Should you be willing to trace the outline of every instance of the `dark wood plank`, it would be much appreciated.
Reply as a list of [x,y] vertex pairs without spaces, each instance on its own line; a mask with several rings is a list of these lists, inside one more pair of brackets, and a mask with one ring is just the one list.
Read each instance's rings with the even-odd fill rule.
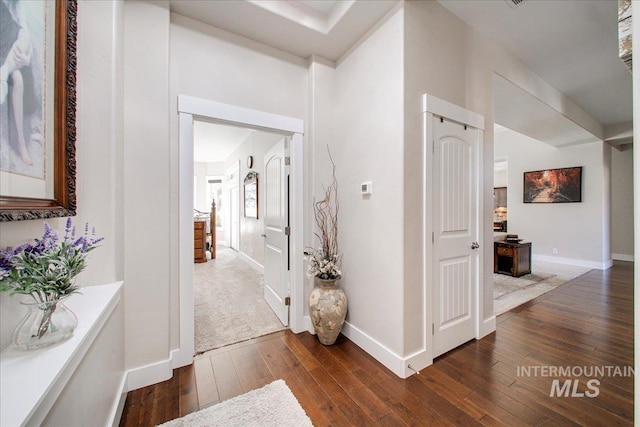
[[254,346],[245,346],[228,352],[231,359],[239,380],[243,393],[260,388],[274,381],[274,378],[262,357],[258,349]]
[[176,374],[178,378],[179,396],[179,416],[181,417],[189,413],[197,411],[199,408],[198,396],[197,391],[195,370],[194,365],[190,365],[178,370]]

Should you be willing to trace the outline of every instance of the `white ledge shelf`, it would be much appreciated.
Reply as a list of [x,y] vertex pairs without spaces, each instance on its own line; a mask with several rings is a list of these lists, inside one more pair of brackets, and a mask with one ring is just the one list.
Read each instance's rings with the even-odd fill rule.
[[12,426],[39,425],[47,414],[71,377],[121,298],[122,281],[111,284],[85,287],[81,289],[82,294],[70,296],[65,303],[78,317],[78,325],[72,337],[66,341],[50,347],[31,351],[22,351],[10,345],[0,356],[0,426]]

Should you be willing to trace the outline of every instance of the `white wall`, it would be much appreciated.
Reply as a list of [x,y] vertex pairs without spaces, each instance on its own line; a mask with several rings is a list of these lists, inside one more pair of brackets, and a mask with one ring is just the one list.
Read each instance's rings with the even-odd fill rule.
[[494,171],[494,179],[493,183],[494,187],[508,187],[508,171],[506,170],[501,170],[497,171]]
[[210,212],[211,208],[210,200],[207,199],[207,185],[208,187],[207,178],[209,176],[215,176],[224,177],[224,162],[206,162],[194,161],[194,174],[197,178],[196,199],[196,209],[206,213]]
[[210,207],[207,207],[206,194],[206,188],[207,184],[206,180],[207,172],[207,163],[203,162],[199,162],[195,161],[194,164],[194,176],[196,177],[194,182],[195,188],[195,196],[194,207],[202,212],[208,212]]
[[[78,276],[77,283],[82,286],[101,285],[123,279],[122,180],[122,102],[122,55],[121,50],[122,4],[111,2],[81,2],[78,6],[77,73],[77,100],[76,119],[77,133],[76,150],[77,172],[77,216],[72,219],[81,229],[86,221],[96,227],[98,235],[106,237],[101,246],[89,255],[87,269]],[[123,312],[119,310],[114,312],[107,325],[110,344],[114,350],[99,356],[100,363],[108,366],[110,379],[105,382],[92,382],[91,394],[76,394],[72,406],[60,401],[57,405],[64,410],[68,419],[74,418],[83,412],[83,408],[91,408],[93,419],[105,420],[114,401],[115,390],[124,374],[124,345]],[[0,247],[13,246],[24,243],[42,235],[43,221],[0,222]],[[22,310],[18,303],[22,297],[10,297],[5,293],[0,298],[0,351],[4,350],[10,342],[11,332],[22,316]],[[52,227],[64,233],[65,218],[46,220]],[[69,381],[87,381],[86,375],[79,373]],[[100,405],[93,406],[95,401],[101,401]]]
[[[263,132],[254,131],[229,156],[225,162],[225,169],[239,162],[240,168],[239,212],[240,216],[240,251],[261,266],[264,266],[264,240],[262,236],[264,232],[264,216],[265,208],[264,197],[265,193],[264,168],[264,156],[277,142],[283,139],[282,135],[271,134]],[[250,171],[256,172],[258,176],[258,218],[249,218],[244,215],[244,179]],[[246,159],[249,155],[253,156],[253,167],[249,170]]]
[[119,411],[112,412],[115,406],[119,401],[123,390],[120,389],[123,378],[123,364],[125,348],[122,344],[122,337],[124,314],[124,303],[120,301],[85,355],[82,361],[54,404],[41,425],[54,427],[65,426],[107,426],[119,422],[119,418],[112,421],[111,416],[120,417]]
[[634,236],[631,232],[634,227],[634,215],[633,206],[634,202],[633,173],[633,144],[627,144],[611,150],[611,222],[612,226],[611,241],[611,246],[612,258],[628,261],[633,261],[634,253]]
[[[170,125],[170,165],[167,176],[170,180],[170,211],[173,219],[169,237],[172,244],[170,265],[177,266],[179,257],[177,250],[178,242],[177,214],[178,210],[178,126],[176,110],[176,101],[178,94],[183,94],[296,118],[305,119],[307,112],[307,61],[268,46],[246,39],[182,16],[172,14],[169,45],[170,57],[170,80],[169,90],[171,102]],[[174,268],[171,274],[171,286],[170,295],[171,349],[179,347],[179,285],[177,273]],[[157,90],[161,91],[167,88],[159,86]]]
[[[495,157],[509,157],[508,218],[508,227],[509,231],[532,243],[532,252],[534,256],[533,270],[535,271],[535,256],[540,255],[557,259],[561,262],[585,263],[597,268],[609,260],[602,256],[604,241],[609,239],[603,232],[603,193],[605,189],[602,142],[578,145],[559,149],[509,130],[495,135],[494,144]],[[582,166],[582,203],[555,203],[543,204],[523,203],[523,172],[575,166]],[[558,254],[553,254],[553,248],[558,250]]]
[[125,275],[126,365],[129,370],[149,365],[157,367],[149,377],[145,371],[130,372],[129,381],[131,389],[143,386],[150,381],[157,382],[171,377],[171,366],[166,362],[169,358],[169,296],[171,268],[169,231],[171,226],[169,203],[170,192],[169,107],[169,9],[168,2],[148,2],[126,1],[124,5],[125,16],[124,25],[125,37],[124,60],[126,65],[124,79],[124,189]]
[[[403,15],[401,9],[396,11],[345,58],[340,62],[335,71],[335,140],[330,145],[337,168],[340,207],[339,222],[340,247],[343,253],[343,277],[341,284],[349,299],[347,322],[352,327],[346,331],[354,341],[358,339],[354,331],[364,334],[396,354],[403,354],[403,297],[405,290],[403,267],[403,142]],[[318,145],[316,152],[323,160],[326,170],[314,172],[324,177],[318,184],[329,185],[330,170],[323,150]],[[360,195],[360,185],[366,181],[373,182],[373,193],[369,198]]]

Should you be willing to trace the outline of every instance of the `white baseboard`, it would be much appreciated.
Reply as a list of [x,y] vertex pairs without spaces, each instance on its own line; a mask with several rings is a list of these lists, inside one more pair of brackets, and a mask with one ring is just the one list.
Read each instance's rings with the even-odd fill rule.
[[130,391],[161,382],[171,378],[173,374],[171,358],[154,363],[132,369],[127,372],[127,390]]
[[496,331],[496,318],[493,314],[491,317],[480,322],[476,339],[481,339],[490,334]]
[[172,368],[175,369],[185,366],[187,366],[193,363],[193,356],[194,352],[192,348],[191,351],[186,351],[182,348],[178,348],[171,351],[170,356],[172,363]]
[[564,258],[553,256],[534,254],[532,254],[532,261],[538,261],[547,262],[561,264],[577,266],[601,270],[605,270],[609,268],[613,265],[613,261],[611,259],[603,262],[582,260],[576,259]]
[[415,353],[405,358],[398,355],[376,340],[348,322],[345,323],[342,329],[342,333],[353,342],[401,378],[406,378],[415,373],[413,370],[408,369],[408,364],[411,364],[415,371],[422,369],[432,363],[432,361],[426,351],[422,350]]
[[125,372],[122,379],[121,383],[119,387],[119,398],[115,401],[110,414],[110,418],[111,422],[109,424],[113,427],[117,427],[119,426],[127,396],[127,383],[128,381],[127,376],[127,372]]
[[631,262],[633,262],[636,260],[635,259],[634,255],[622,254],[618,254],[612,253],[612,259],[615,260]]
[[417,352],[412,355],[405,358],[403,363],[404,369],[404,373],[400,378],[407,378],[412,375],[419,373],[420,370],[424,369],[433,364],[433,359],[429,353],[429,352],[422,350]]
[[193,356],[192,351],[188,353],[180,349],[173,349],[170,354],[170,358],[159,362],[132,369],[125,373],[123,389],[125,399],[127,392],[150,385],[158,383],[166,380],[172,378],[174,369],[189,365],[193,363]]
[[251,268],[252,268],[261,274],[264,274],[264,266],[262,265],[246,254],[244,252],[238,251],[238,253],[244,261],[248,263]]

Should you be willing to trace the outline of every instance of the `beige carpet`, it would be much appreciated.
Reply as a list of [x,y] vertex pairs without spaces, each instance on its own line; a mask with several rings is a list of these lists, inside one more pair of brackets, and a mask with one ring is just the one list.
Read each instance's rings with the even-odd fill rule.
[[544,262],[537,261],[532,264],[532,274],[528,274],[517,278],[501,274],[494,274],[494,313],[496,316],[512,309],[528,301],[546,293],[567,282],[589,271],[589,268]]
[[217,250],[217,259],[194,265],[195,336],[195,353],[200,354],[206,351],[285,329],[285,328],[263,298],[263,288],[262,275],[251,268],[234,250],[219,246]]
[[313,427],[313,424],[291,391],[283,380],[277,380],[261,388],[236,397],[161,425],[163,427],[190,427],[199,426],[242,427],[246,426],[275,427]]

